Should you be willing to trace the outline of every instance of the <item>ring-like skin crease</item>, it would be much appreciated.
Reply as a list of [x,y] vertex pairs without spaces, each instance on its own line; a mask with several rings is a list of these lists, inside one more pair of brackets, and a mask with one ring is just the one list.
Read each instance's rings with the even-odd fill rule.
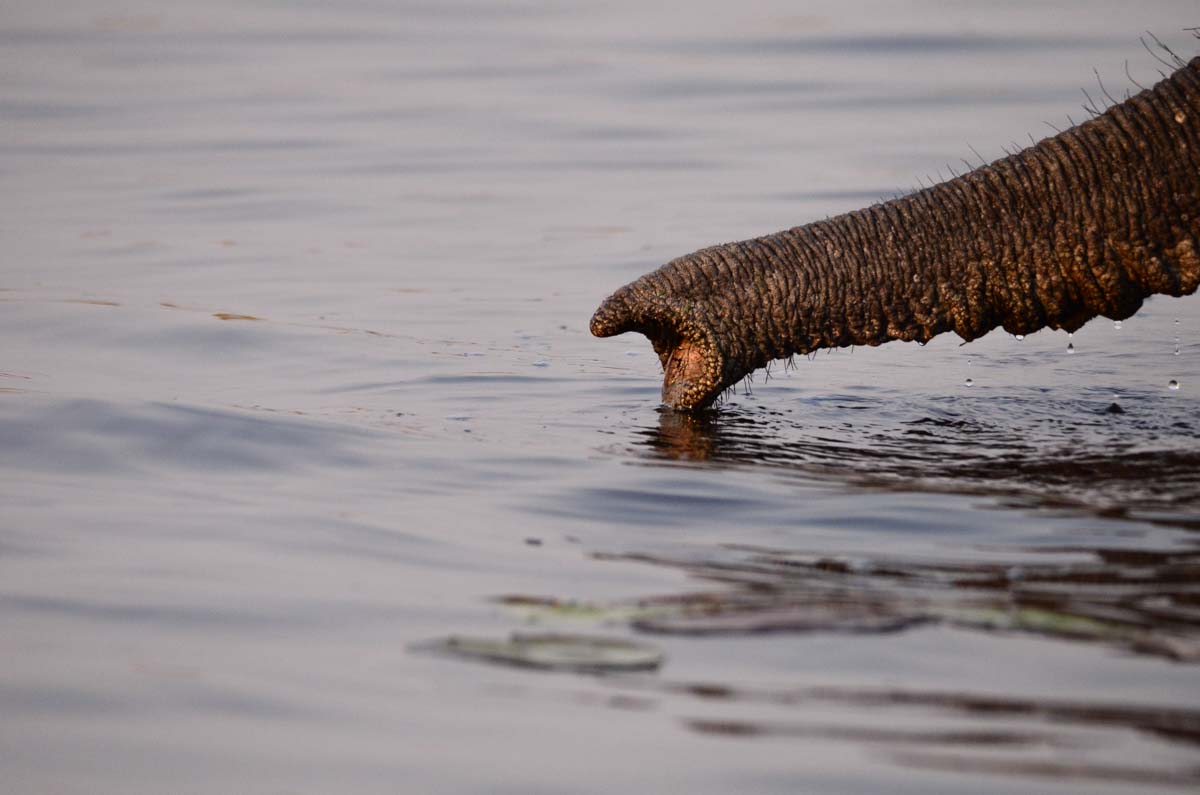
[[1152,294],[1192,294],[1200,283],[1200,60],[1198,56],[1162,81],[1093,118],[1015,154],[919,192],[847,214],[749,240],[713,246],[675,260],[625,286],[605,300],[591,319],[591,332],[600,338],[635,330],[649,337],[664,367],[663,401],[677,410],[691,411],[709,406],[725,390],[770,361],[823,348],[881,344],[893,339],[924,341],[949,330],[970,341],[999,326],[1014,334],[1029,334],[1045,327],[1074,331],[1095,316],[1126,319]]

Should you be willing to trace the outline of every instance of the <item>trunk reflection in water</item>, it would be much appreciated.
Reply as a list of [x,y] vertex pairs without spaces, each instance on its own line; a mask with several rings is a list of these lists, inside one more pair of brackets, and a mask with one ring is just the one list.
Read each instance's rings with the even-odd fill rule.
[[[788,550],[728,545],[682,559],[638,554],[596,556],[680,569],[708,586],[682,594],[600,603],[511,595],[497,600],[534,622],[582,621],[609,628],[620,623],[649,636],[725,636],[768,633],[897,633],[937,625],[968,631],[1036,636],[1092,644],[1118,653],[1153,656],[1180,664],[1200,663],[1200,550],[1160,552],[1073,548],[1026,550],[1021,564],[819,557]],[[741,687],[719,682],[677,682],[618,677],[601,681],[623,690],[649,689],[696,700],[695,708],[677,707],[690,731],[733,738],[767,738],[859,744],[880,751],[895,764],[927,769],[1116,782],[1171,787],[1200,785],[1200,771],[1186,761],[1200,743],[1200,712],[1193,709],[968,693],[843,687]],[[768,704],[788,708],[782,717],[738,714],[739,706]],[[1131,742],[1146,747],[1149,757],[1111,758]],[[1028,563],[1029,553],[1073,562]]]
[[[1130,655],[1184,665],[1200,664],[1200,546],[1126,549],[1096,544],[1010,547],[1011,561],[991,556],[924,559],[918,554],[832,555],[734,542],[671,553],[625,552],[595,554],[601,560],[637,561],[680,570],[704,585],[688,592],[601,603],[510,594],[497,600],[532,622],[580,621],[609,628],[622,625],[658,639],[791,633],[872,635],[935,628],[1088,644],[1100,653]],[[929,490],[985,496],[995,504],[1026,509],[1032,516],[1078,514],[1096,519],[1137,518],[1176,528],[1186,540],[1198,526],[1195,514],[1200,454],[1185,448],[1191,425],[1167,411],[1139,411],[1130,419],[1141,441],[1184,435],[1182,449],[1127,449],[1112,441],[1121,431],[1102,402],[1048,404],[1043,415],[1019,422],[999,413],[961,414],[924,405],[925,416],[907,417],[872,400],[835,397],[805,408],[803,425],[787,413],[732,407],[693,416],[662,410],[658,425],[642,429],[631,452],[650,465],[755,467],[765,477],[830,480],[854,489]],[[1200,785],[1200,770],[1192,763],[1200,738],[1200,713],[1195,709],[952,691],[806,686],[787,688],[617,677],[602,679],[603,685],[695,702],[675,707],[688,730],[707,735],[860,745],[899,766],[931,770],[1173,788]],[[842,421],[848,412],[863,418],[836,428],[823,424],[825,407]],[[784,707],[785,714],[762,717],[753,705]]]
[[736,465],[767,465],[774,474],[850,482],[867,487],[991,495],[1008,505],[1085,511],[1108,517],[1131,516],[1200,530],[1200,451],[1195,445],[1197,430],[1188,406],[1153,405],[1129,416],[1118,404],[1099,401],[998,401],[978,412],[974,406],[926,404],[907,417],[881,400],[836,396],[809,400],[801,409],[804,420],[791,413],[753,411],[735,407],[689,415],[662,409],[658,425],[641,430],[639,454],[650,460]]

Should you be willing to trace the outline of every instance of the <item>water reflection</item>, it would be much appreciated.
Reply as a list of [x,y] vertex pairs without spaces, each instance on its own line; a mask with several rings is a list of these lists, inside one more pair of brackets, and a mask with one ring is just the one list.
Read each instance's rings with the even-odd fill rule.
[[[633,561],[680,570],[702,585],[687,592],[602,603],[511,594],[496,600],[536,623],[592,623],[610,632],[616,624],[659,639],[839,634],[865,638],[941,627],[963,632],[1080,643],[1129,655],[1194,666],[1200,656],[1200,548],[1155,550],[1081,546],[1021,550],[1020,560],[938,560],[899,556],[826,556],[748,545],[723,545],[673,556],[641,553],[598,555],[599,559]],[[741,685],[732,673],[730,680],[684,681],[620,678],[602,683],[626,693],[650,690],[666,699],[688,731],[732,739],[849,744],[880,753],[893,764],[924,770],[1163,787],[1189,787],[1200,783],[1200,773],[1188,760],[1200,742],[1200,712],[1192,708],[1123,702],[1102,697],[1083,699],[964,690],[814,685]]]
[[1027,507],[1076,510],[1099,516],[1132,516],[1190,529],[1200,529],[1200,450],[1194,445],[1197,433],[1187,409],[1160,405],[1127,409],[1100,401],[992,400],[987,404],[952,405],[933,403],[898,410],[880,399],[834,396],[807,402],[796,411],[727,407],[687,416],[662,408],[656,425],[636,430],[633,453],[653,461],[770,467],[774,474],[844,482],[877,488],[987,495]]
[[[954,561],[892,557],[821,556],[802,551],[729,544],[703,553],[678,557],[641,553],[602,555],[606,559],[636,560],[683,570],[696,579],[716,584],[717,588],[595,607],[598,612],[624,616],[633,628],[646,633],[691,636],[781,632],[798,633],[868,633],[897,632],[923,625],[939,624],[973,631],[1016,633],[1099,644],[1191,664],[1200,661],[1200,548],[1130,552],[1122,549],[1070,547],[1024,551],[1045,561]],[[561,605],[540,605],[552,611]]]
[[[1034,700],[963,693],[818,687],[787,689],[740,689],[702,683],[666,683],[662,689],[702,702],[759,703],[782,707],[792,713],[787,719],[764,721],[692,717],[684,722],[694,732],[732,737],[775,737],[795,739],[843,740],[882,750],[894,763],[915,768],[959,771],[971,773],[1176,787],[1194,786],[1200,782],[1200,772],[1188,765],[1149,767],[1137,757],[1111,757],[1111,753],[1130,734],[1152,740],[1166,740],[1185,748],[1200,743],[1200,711],[1185,709],[1108,703],[1090,704],[1050,698]],[[832,708],[844,713],[865,710],[872,718],[857,725],[825,723],[820,720],[821,711]],[[1047,750],[1056,754],[1046,759]]]

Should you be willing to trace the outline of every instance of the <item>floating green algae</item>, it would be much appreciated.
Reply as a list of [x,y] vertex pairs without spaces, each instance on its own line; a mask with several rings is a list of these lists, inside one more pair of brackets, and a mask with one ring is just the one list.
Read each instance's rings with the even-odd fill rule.
[[614,638],[554,633],[513,633],[506,639],[460,636],[453,636],[422,646],[427,650],[440,652],[467,659],[546,670],[597,673],[635,672],[657,670],[665,660],[664,652],[649,644]]

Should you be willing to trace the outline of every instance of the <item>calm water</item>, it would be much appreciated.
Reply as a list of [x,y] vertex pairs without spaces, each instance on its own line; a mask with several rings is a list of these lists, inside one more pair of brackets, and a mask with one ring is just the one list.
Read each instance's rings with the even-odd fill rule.
[[[0,569],[0,767],[11,792],[1023,792],[1178,791],[1200,782],[1200,298],[1154,300],[1120,328],[1100,318],[1078,332],[890,345],[804,358],[699,420],[659,413],[659,367],[642,337],[592,340],[585,327],[606,293],[675,255],[858,207],[1002,149],[1083,116],[1081,85],[1098,98],[1094,66],[1114,96],[1157,75],[1137,36],[1149,28],[1183,53],[1193,53],[1194,2],[888,3],[619,4],[308,2],[18,2],[0,8]],[[635,639],[667,654],[657,672],[610,676],[528,670],[429,653],[427,643],[452,635],[503,638],[520,629]]]

